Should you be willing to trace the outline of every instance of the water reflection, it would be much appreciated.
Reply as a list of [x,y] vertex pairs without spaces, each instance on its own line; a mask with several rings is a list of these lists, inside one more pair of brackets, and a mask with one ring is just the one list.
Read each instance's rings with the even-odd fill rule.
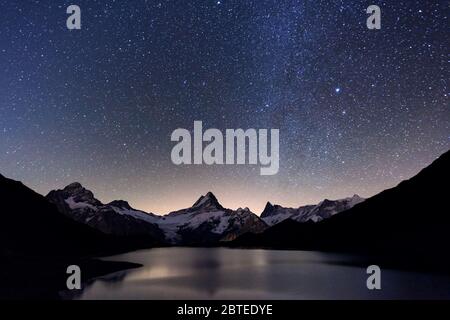
[[390,270],[382,270],[382,291],[369,291],[366,287],[367,274],[365,268],[350,263],[344,264],[335,264],[340,261],[349,261],[351,257],[314,252],[294,251],[246,250],[216,248],[160,248],[133,252],[108,258],[107,260],[134,262],[144,264],[142,268],[132,270],[100,278],[86,286],[83,292],[75,299],[383,299],[450,298],[450,277]]

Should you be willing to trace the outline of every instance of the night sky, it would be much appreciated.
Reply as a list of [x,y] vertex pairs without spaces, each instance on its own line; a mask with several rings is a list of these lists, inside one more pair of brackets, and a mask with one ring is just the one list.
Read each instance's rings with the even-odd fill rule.
[[[0,173],[24,183],[41,193],[78,181],[93,191],[100,200],[125,199],[137,208],[161,214],[190,205],[202,194],[212,190],[224,206],[234,208],[247,206],[259,215],[267,201],[293,207],[357,194],[367,197],[412,176],[450,148],[449,63],[449,1],[367,1],[273,0],[61,1],[0,1]],[[194,120],[202,120],[204,128],[263,128],[280,130],[280,172],[272,176],[259,176],[259,166],[174,166],[169,155],[175,143],[170,141],[171,132],[178,128],[192,129]],[[82,29],[70,31],[66,29],[66,7],[71,4],[80,5],[82,14]],[[380,5],[382,12],[382,30],[367,30],[365,9],[371,4]]]

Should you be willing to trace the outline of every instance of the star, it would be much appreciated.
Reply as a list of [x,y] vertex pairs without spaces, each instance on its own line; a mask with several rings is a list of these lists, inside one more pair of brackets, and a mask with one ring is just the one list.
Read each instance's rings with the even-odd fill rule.
[[[439,1],[395,0],[383,10],[384,21],[380,33],[365,30],[367,17],[360,6],[350,1],[260,1],[218,0],[196,5],[188,1],[137,1],[132,7],[125,1],[108,2],[90,1],[80,5],[82,14],[82,32],[74,33],[65,29],[65,6],[38,6],[29,1],[0,1],[3,9],[0,58],[0,173],[23,181],[43,194],[77,180],[92,187],[103,201],[111,201],[118,194],[139,209],[164,213],[191,205],[188,200],[213,189],[228,207],[248,206],[258,214],[269,199],[281,205],[296,207],[319,202],[325,198],[339,198],[357,193],[367,197],[398,183],[402,177],[409,176],[450,148],[448,101],[450,91],[447,79],[448,54],[446,13]],[[258,177],[247,165],[222,168],[212,166],[178,167],[171,162],[171,133],[178,128],[191,128],[197,119],[211,129],[280,129],[280,171],[270,179]]]

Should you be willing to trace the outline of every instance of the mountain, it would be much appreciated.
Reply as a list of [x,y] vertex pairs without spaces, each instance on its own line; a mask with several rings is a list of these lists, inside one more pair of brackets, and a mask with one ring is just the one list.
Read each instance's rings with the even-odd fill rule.
[[246,232],[253,232],[257,233],[263,231],[267,226],[261,219],[247,208],[234,210],[224,208],[218,201],[212,192],[208,192],[206,195],[202,196],[194,203],[192,207],[172,212],[167,215],[162,217],[159,223],[160,228],[166,232],[166,236],[169,241],[174,244],[193,245],[205,245],[214,244],[221,241],[229,241]]
[[21,252],[41,254],[57,254],[66,255],[96,252],[96,246],[104,242],[105,238],[100,232],[81,224],[75,222],[61,214],[54,205],[50,203],[42,196],[36,193],[19,182],[0,176],[0,197],[1,209],[0,220],[0,248],[2,253],[16,253]]
[[277,205],[273,205],[269,202],[267,203],[265,208],[260,217],[270,226],[272,226],[287,219],[291,219],[298,222],[304,222],[309,221],[318,222],[328,218],[336,214],[349,209],[361,202],[365,200],[357,195],[352,196],[354,197],[336,200],[330,200],[326,199],[316,205],[309,205],[296,208],[287,208]]
[[78,183],[73,183],[61,190],[51,191],[46,198],[57,206],[60,211],[74,220],[88,225],[107,234],[126,236],[143,236],[148,235],[163,242],[180,245],[210,245],[222,241],[231,240],[246,232],[261,232],[268,226],[247,208],[234,211],[221,206],[216,197],[210,192],[198,199],[191,207],[173,212],[164,216],[160,216],[133,209],[126,201],[118,200],[105,204],[95,198],[93,193]]
[[414,257],[415,261],[429,262],[444,261],[450,260],[446,254],[450,240],[450,215],[446,200],[449,196],[450,166],[450,151],[444,154],[415,176],[356,205],[350,209],[317,223],[300,223],[291,219],[287,219],[258,235],[246,234],[236,240],[232,245],[239,246],[256,246],[354,252],[367,254]]
[[51,191],[46,197],[50,202],[56,205],[60,212],[78,222],[86,224],[104,233],[119,236],[126,236],[149,237],[163,241],[164,239],[164,234],[157,224],[159,217],[150,213],[146,213],[132,208],[127,202],[118,200],[105,204],[95,198],[93,193],[85,188],[79,183],[73,183],[61,190]]
[[[66,288],[66,270],[69,265],[76,264],[83,270],[82,277],[83,281],[106,274],[139,266],[131,263],[103,261],[90,258],[93,256],[117,253],[137,248],[143,245],[138,239],[117,237],[104,234],[90,227],[72,220],[59,212],[57,208],[43,197],[19,182],[0,176],[0,266],[0,299],[13,299],[36,298],[43,299],[59,297],[58,292]],[[148,238],[145,245],[149,245]]]
[[[0,253],[31,253],[39,255],[46,254],[68,256],[74,255],[83,256],[108,252],[119,252],[128,249],[156,244],[156,239],[147,236],[143,238],[139,237],[120,237],[106,234],[97,229],[78,222],[62,214],[58,208],[44,197],[25,186],[20,182],[12,180],[0,175],[0,201],[1,205],[0,218]],[[96,200],[88,193],[79,193],[80,198],[74,198],[78,201],[82,199],[88,205],[94,205]],[[78,185],[72,185],[71,188],[77,189]]]

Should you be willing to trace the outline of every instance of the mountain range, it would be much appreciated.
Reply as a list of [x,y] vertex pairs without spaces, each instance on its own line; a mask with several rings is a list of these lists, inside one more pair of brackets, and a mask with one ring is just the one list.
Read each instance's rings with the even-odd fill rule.
[[85,189],[78,183],[74,183],[61,190],[52,191],[45,197],[63,213],[74,220],[88,225],[107,234],[129,236],[140,236],[147,235],[167,244],[181,244],[185,245],[202,244],[207,244],[234,239],[245,232],[261,232],[268,226],[247,208],[243,209],[233,210],[222,207],[215,196],[210,192],[198,199],[191,207],[173,212],[163,216],[147,213],[133,208],[125,201],[117,200],[105,205],[96,199],[91,191]]
[[302,206],[298,208],[286,208],[279,205],[274,205],[269,202],[268,201],[261,215],[261,217],[267,225],[272,226],[281,222],[287,219],[290,219],[299,222],[308,222],[306,221],[318,222],[328,218],[336,214],[349,209],[361,202],[365,200],[356,194],[352,197],[346,198],[345,199],[333,200],[326,199],[315,205]]
[[92,192],[86,189],[79,183],[72,183],[63,189],[51,191],[46,197],[48,201],[55,205],[64,215],[76,221],[87,225],[106,234],[118,236],[148,236],[168,245],[211,245],[231,241],[244,234],[249,233],[257,234],[278,223],[288,218],[301,222],[310,221],[316,222],[330,217],[335,214],[350,208],[363,200],[359,196],[338,200],[325,200],[316,205],[305,206],[294,209],[268,203],[260,218],[246,207],[233,210],[223,207],[211,191],[200,197],[191,207],[172,212],[163,216],[157,215],[132,208],[126,201],[117,200],[104,204],[96,198]]
[[386,253],[436,257],[438,253],[443,252],[450,240],[450,218],[447,205],[450,158],[450,151],[446,153],[411,179],[401,182],[398,186],[384,191],[368,199],[363,199],[357,195],[339,200],[324,200],[316,205],[288,208],[268,202],[260,217],[247,208],[232,210],[223,207],[211,192],[202,196],[190,207],[161,216],[134,209],[126,201],[118,200],[105,204],[95,198],[94,194],[78,183],[73,183],[61,190],[53,190],[45,198],[18,182],[0,176],[0,201],[1,205],[0,244],[1,253],[29,252],[38,255],[95,255],[144,247],[172,245],[198,245],[202,246],[223,245],[246,247],[260,247],[357,252],[367,254]]

